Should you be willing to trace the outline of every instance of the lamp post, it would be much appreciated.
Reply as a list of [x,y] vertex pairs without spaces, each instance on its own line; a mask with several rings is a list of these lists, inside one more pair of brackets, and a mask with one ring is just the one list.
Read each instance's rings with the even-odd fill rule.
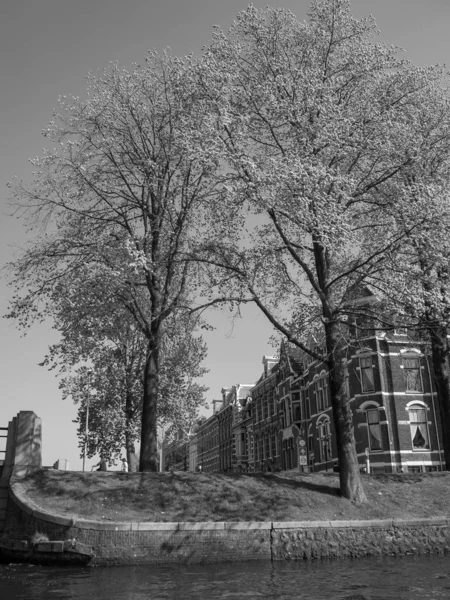
[[92,370],[87,370],[88,380],[88,390],[86,406],[85,432],[83,458],[82,471],[85,472],[85,465],[87,450],[87,443],[89,432],[89,418],[90,396],[95,394],[91,389],[91,382]]

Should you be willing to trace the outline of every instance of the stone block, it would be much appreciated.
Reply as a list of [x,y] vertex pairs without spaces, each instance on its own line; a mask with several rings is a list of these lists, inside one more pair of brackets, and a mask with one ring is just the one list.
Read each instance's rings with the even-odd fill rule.
[[297,521],[295,522],[272,522],[272,529],[313,529],[330,527],[330,521]]
[[338,528],[363,529],[370,527],[384,528],[388,528],[392,526],[392,519],[388,519],[384,520],[380,519],[381,520],[343,520],[331,521],[330,524],[331,528],[335,529]]
[[180,531],[206,531],[225,530],[225,522],[197,522],[199,523],[191,522],[181,522],[177,524]]
[[267,530],[272,529],[272,522],[263,521],[259,522],[251,521],[249,522],[224,522],[225,530],[235,530],[239,531],[258,530]]
[[137,524],[138,526],[138,531],[175,531],[179,529],[179,522],[141,522]]

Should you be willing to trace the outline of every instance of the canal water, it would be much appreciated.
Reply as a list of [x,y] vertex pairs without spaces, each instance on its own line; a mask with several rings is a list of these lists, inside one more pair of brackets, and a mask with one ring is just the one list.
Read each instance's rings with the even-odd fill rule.
[[66,568],[39,567],[26,565],[0,565],[0,600],[58,600],[75,599],[108,600],[211,599],[244,600],[265,598],[279,600],[283,599],[334,600],[405,600],[450,599],[450,555],[446,556],[406,557],[395,558],[391,557],[309,562],[253,562],[237,564],[167,567]]

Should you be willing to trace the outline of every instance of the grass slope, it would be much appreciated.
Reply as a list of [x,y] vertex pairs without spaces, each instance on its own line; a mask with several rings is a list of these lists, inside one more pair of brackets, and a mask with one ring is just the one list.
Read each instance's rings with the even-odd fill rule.
[[336,474],[319,474],[303,475],[295,472],[276,474],[198,474],[185,472],[167,473],[137,473],[103,472],[86,473],[45,470],[14,483],[14,489],[32,505],[63,516],[75,515],[82,519],[128,522],[231,521],[282,521],[372,519],[450,516],[448,499],[450,490],[450,473],[376,475],[362,477],[368,501],[361,505],[353,504],[339,495],[339,480]]

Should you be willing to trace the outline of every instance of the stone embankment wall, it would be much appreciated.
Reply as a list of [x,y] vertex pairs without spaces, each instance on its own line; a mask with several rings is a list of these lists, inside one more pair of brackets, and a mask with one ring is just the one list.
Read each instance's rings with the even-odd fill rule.
[[197,563],[254,560],[294,560],[412,554],[439,553],[450,552],[450,520],[445,519],[353,521],[311,522],[233,522],[183,523],[130,523],[92,522],[48,514],[30,505],[26,499],[17,495],[11,486],[7,535],[15,539],[33,535],[37,531],[47,534],[51,540],[75,538],[80,542],[92,545],[96,553],[95,565],[177,563]]
[[450,552],[450,519],[415,519],[407,520],[395,519],[364,521],[345,521],[286,523],[272,523],[272,556],[273,560],[294,559],[342,558],[356,558],[368,556],[419,554],[433,554]]

